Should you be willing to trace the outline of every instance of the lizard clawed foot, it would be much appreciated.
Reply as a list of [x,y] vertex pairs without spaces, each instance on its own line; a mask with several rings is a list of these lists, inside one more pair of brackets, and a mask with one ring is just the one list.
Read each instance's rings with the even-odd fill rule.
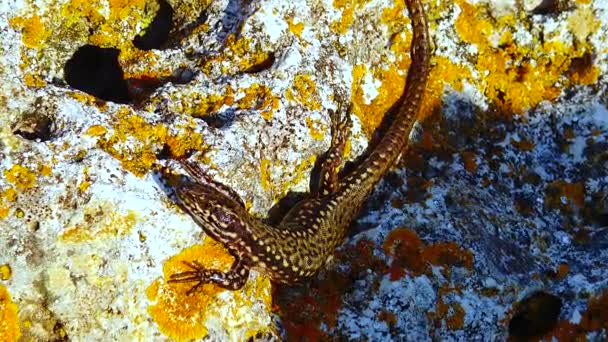
[[217,273],[217,271],[205,269],[203,265],[202,265],[197,261],[187,262],[189,261],[182,261],[182,263],[189,267],[193,271],[188,271],[172,274],[167,282],[170,283],[179,283],[198,282],[186,292],[186,295],[190,295],[194,293],[203,284],[212,282],[213,273]]
[[228,290],[237,290],[243,287],[247,280],[249,275],[249,270],[246,265],[241,259],[237,259],[229,271],[223,272],[212,269],[207,269],[197,261],[187,262],[189,261],[182,261],[182,263],[192,270],[174,274],[169,277],[168,283],[183,283],[196,282],[196,284],[186,292],[187,296],[193,294],[198,288],[204,284],[211,283]]

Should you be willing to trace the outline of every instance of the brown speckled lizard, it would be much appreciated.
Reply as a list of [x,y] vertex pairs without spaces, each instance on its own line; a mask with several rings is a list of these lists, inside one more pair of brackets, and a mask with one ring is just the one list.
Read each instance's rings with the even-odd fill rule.
[[386,132],[378,144],[353,171],[340,178],[335,170],[341,163],[344,147],[350,132],[349,110],[339,121],[333,118],[332,133],[332,144],[321,167],[319,189],[311,197],[301,201],[287,213],[278,226],[271,226],[263,223],[248,213],[238,195],[229,188],[213,180],[196,163],[182,162],[187,172],[196,181],[178,186],[176,193],[180,204],[210,237],[224,244],[236,260],[227,272],[205,268],[197,261],[187,262],[190,271],[174,274],[170,277],[169,282],[191,282],[196,283],[187,293],[192,293],[203,283],[214,283],[223,288],[235,290],[240,288],[246,283],[251,269],[257,270],[277,283],[294,283],[313,275],[325,264],[345,237],[347,230],[376,184],[393,164],[406,145],[425,91],[430,59],[430,41],[425,13],[420,0],[407,0],[413,31],[411,51],[411,64],[407,77],[402,103]]

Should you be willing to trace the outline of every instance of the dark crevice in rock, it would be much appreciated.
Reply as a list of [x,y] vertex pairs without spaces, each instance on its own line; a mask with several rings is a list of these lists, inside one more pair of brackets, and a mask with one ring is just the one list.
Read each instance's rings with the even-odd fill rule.
[[533,14],[542,15],[549,15],[558,14],[567,10],[570,5],[568,0],[543,0],[539,5],[535,7],[532,11]]
[[275,58],[274,54],[270,54],[266,59],[255,65],[254,65],[243,71],[245,73],[251,74],[258,73],[271,68],[275,62]]
[[195,74],[191,69],[185,68],[179,68],[174,71],[172,75],[168,77],[155,78],[147,77],[127,79],[128,91],[134,105],[139,105],[145,102],[152,94],[156,89],[168,83],[179,84],[185,84],[190,82],[194,78]]
[[517,304],[516,311],[509,323],[509,339],[512,341],[525,341],[539,337],[548,332],[556,325],[562,306],[562,302],[560,298],[554,295],[540,291],[532,294]]
[[79,48],[74,54],[66,63],[64,67],[64,77],[66,82],[72,87],[87,93],[103,100],[119,103],[126,103],[130,102],[130,97],[127,83],[124,79],[122,69],[118,62],[118,58],[120,50],[113,48],[102,48],[92,45],[87,44]]
[[219,113],[215,113],[203,116],[201,119],[206,122],[208,126],[218,129],[224,128],[229,126],[235,121],[236,114],[234,110],[228,110]]
[[20,136],[25,139],[35,141],[39,141],[43,142],[51,139],[53,131],[53,119],[45,114],[37,112],[25,114],[19,118],[13,126],[13,133]]
[[136,36],[133,41],[134,46],[142,50],[161,49],[168,39],[169,38],[169,34],[173,26],[172,20],[173,18],[173,10],[169,3],[164,0],[158,0],[159,8],[153,20],[145,30],[145,32],[141,35]]
[[57,109],[53,103],[42,98],[38,98],[33,104],[32,108],[18,117],[11,127],[13,133],[25,139],[35,141],[43,142],[51,140],[56,135],[55,120],[55,113]]

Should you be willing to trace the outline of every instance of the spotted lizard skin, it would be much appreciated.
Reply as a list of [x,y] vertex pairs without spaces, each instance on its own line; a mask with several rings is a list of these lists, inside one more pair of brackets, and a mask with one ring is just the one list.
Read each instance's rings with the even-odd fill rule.
[[229,188],[213,180],[196,164],[183,161],[182,165],[195,181],[181,185],[176,190],[180,205],[202,228],[206,234],[225,245],[236,260],[230,270],[225,272],[207,269],[195,261],[186,263],[191,270],[172,275],[168,282],[191,282],[195,284],[188,293],[194,292],[203,283],[214,283],[221,287],[234,290],[241,288],[245,284],[252,269],[269,277],[276,283],[295,283],[312,276],[328,262],[337,246],[343,242],[349,226],[356,218],[361,208],[374,187],[396,160],[406,146],[424,94],[429,69],[430,41],[425,13],[420,0],[407,0],[408,7],[413,29],[413,37],[411,49],[411,65],[408,73],[402,102],[385,134],[377,145],[357,167],[345,176],[339,177],[335,170],[340,163],[345,141],[348,137],[350,111],[346,113],[346,119],[332,127],[332,146],[328,152],[327,160],[322,165],[320,186],[318,192],[294,206],[277,226],[272,226],[264,223],[249,214],[238,196]]

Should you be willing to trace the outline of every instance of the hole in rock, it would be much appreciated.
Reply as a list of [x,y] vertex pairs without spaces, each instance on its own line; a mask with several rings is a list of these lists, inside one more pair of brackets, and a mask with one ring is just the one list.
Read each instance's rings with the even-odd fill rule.
[[542,0],[532,11],[533,14],[542,15],[558,14],[566,10],[569,6],[568,1],[564,0]]
[[229,126],[235,121],[236,114],[234,110],[225,110],[227,111],[217,113],[209,114],[201,117],[202,120],[206,122],[208,126],[218,129],[224,128]]
[[254,74],[268,69],[272,67],[275,61],[275,57],[274,54],[270,54],[268,57],[259,63],[252,66],[245,70],[244,69],[244,73]]
[[160,49],[167,41],[172,28],[173,10],[169,3],[164,0],[159,0],[158,2],[159,8],[153,20],[145,30],[145,32],[141,35],[136,36],[133,41],[134,46],[142,50]]
[[25,139],[35,141],[39,141],[43,142],[51,139],[53,131],[53,120],[50,116],[35,110],[34,112],[25,114],[16,121],[13,126],[13,133],[20,136]]
[[87,44],[79,48],[74,54],[66,63],[64,67],[64,77],[66,82],[72,87],[87,93],[103,100],[119,103],[128,103],[130,99],[127,83],[124,79],[122,69],[118,62],[119,50],[114,48],[102,48],[92,45]]
[[562,306],[562,302],[560,298],[554,295],[540,291],[530,295],[517,304],[516,310],[509,324],[509,334],[510,340],[517,341],[523,341],[538,337],[550,331],[556,325]]

